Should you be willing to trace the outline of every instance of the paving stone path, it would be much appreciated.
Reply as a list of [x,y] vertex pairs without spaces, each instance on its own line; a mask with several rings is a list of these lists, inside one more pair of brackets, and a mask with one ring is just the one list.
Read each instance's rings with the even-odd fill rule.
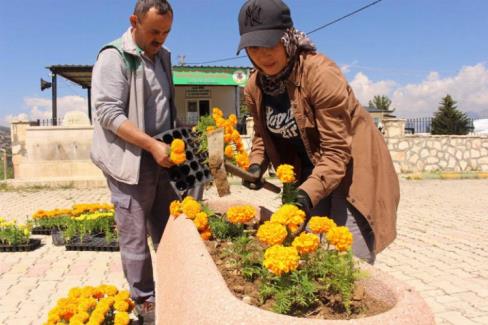
[[[424,297],[434,312],[437,324],[488,324],[488,180],[439,180],[409,181],[401,180],[401,199],[398,221],[398,239],[377,257],[376,266],[411,285]],[[22,253],[0,253],[0,324],[11,325],[43,324],[47,317],[47,313],[71,287],[107,283],[113,284],[121,288],[127,288],[121,269],[119,252],[70,252],[61,247],[53,246],[49,236],[33,236],[42,239],[42,247],[32,252]],[[106,188],[87,189],[33,190],[0,192],[0,216],[21,222],[38,209],[68,208],[75,203],[109,202],[109,194]],[[233,197],[273,209],[280,205],[278,196],[264,190],[253,192],[233,184],[231,188]],[[216,198],[215,188],[210,188],[205,194],[205,198]]]

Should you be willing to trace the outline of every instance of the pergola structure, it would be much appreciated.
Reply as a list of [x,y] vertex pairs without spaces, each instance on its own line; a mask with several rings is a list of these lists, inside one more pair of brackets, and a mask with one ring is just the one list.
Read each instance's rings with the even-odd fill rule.
[[[91,107],[91,78],[93,66],[91,65],[53,65],[46,68],[51,71],[52,79],[51,85],[52,91],[52,114],[53,124],[56,125],[57,121],[57,75],[61,76],[70,81],[71,81],[80,86],[84,89],[87,89],[88,103],[88,112],[89,120],[91,121],[92,114]],[[41,90],[44,90],[42,83],[42,78],[41,81]],[[49,87],[48,84],[45,88]]]

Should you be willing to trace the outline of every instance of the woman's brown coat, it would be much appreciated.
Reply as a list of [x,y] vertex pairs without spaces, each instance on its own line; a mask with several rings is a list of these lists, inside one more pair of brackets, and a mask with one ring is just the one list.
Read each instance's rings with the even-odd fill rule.
[[[396,214],[399,201],[399,184],[390,155],[382,135],[374,124],[368,112],[360,105],[340,70],[335,63],[323,55],[314,53],[300,55],[298,64],[288,80],[287,87],[292,109],[307,153],[315,167],[312,173],[300,186],[309,196],[314,205],[337,189],[347,197],[348,202],[361,212],[368,221],[375,234],[375,252],[380,252],[396,238]],[[254,134],[251,153],[251,163],[266,164],[270,160],[275,167],[285,163],[293,165],[300,176],[300,159],[294,152],[289,150],[290,146],[273,140],[266,127],[265,112],[262,108],[262,93],[258,84],[257,73],[252,73],[245,91],[246,102],[254,120]]]

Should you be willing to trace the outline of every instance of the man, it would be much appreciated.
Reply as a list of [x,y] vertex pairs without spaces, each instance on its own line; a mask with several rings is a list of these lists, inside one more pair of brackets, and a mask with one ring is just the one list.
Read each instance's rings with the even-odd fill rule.
[[175,127],[176,115],[174,89],[172,81],[170,53],[162,46],[170,32],[173,20],[173,10],[166,0],[137,0],[134,12],[130,19],[131,26],[122,37],[102,48],[93,69],[92,82],[93,105],[95,109],[94,120],[94,135],[91,156],[92,160],[105,174],[115,208],[115,217],[119,235],[119,243],[124,274],[129,284],[131,295],[143,315],[154,315],[155,289],[151,259],[147,238],[148,233],[156,250],[168,218],[170,201],[179,198],[170,183],[166,168],[171,167],[168,145],[151,137]]

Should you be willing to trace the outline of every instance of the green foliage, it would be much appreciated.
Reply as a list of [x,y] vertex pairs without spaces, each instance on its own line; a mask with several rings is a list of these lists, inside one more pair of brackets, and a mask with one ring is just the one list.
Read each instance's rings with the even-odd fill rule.
[[69,240],[76,236],[79,236],[81,243],[89,235],[99,235],[103,234],[107,243],[109,243],[117,239],[117,234],[115,231],[115,223],[113,213],[93,212],[95,213],[87,213],[75,218],[71,218],[67,220],[66,228],[63,232],[64,240]]
[[351,249],[345,254],[341,254],[334,250],[328,250],[320,248],[315,252],[309,255],[305,261],[304,270],[306,270],[311,277],[317,279],[321,289],[331,293],[337,293],[341,295],[342,299],[342,304],[346,311],[350,314],[350,308],[351,300],[354,289],[354,284],[358,279],[360,275],[359,268],[353,258]]
[[51,229],[64,229],[71,218],[70,216],[66,215],[61,215],[52,217],[47,218],[43,218],[35,219],[33,221],[34,226],[39,227],[41,227]]
[[23,244],[28,244],[30,239],[30,234],[31,225],[29,221],[24,225],[17,225],[15,221],[11,222],[8,222],[0,218],[0,244],[6,245],[15,246]]
[[221,240],[225,239],[229,239],[236,238],[243,235],[244,229],[243,225],[237,224],[233,224],[229,222],[222,216],[214,214],[209,216],[208,220],[209,226],[214,237]]
[[458,135],[465,135],[469,133],[471,129],[471,123],[469,119],[464,112],[457,109],[456,103],[450,95],[446,95],[441,101],[438,110],[434,115],[432,122],[431,134]]
[[237,267],[241,270],[242,274],[247,280],[251,281],[264,274],[267,271],[262,267],[261,262],[263,258],[263,250],[261,246],[257,241],[246,235],[243,235],[234,239],[228,249],[223,252],[228,257],[233,260]]
[[200,117],[196,126],[196,129],[199,135],[198,140],[200,144],[199,148],[199,152],[204,152],[208,150],[208,144],[206,135],[207,133],[207,128],[210,126],[216,126],[213,117],[210,115],[205,115]]
[[384,111],[387,112],[392,112],[396,109],[394,108],[390,109],[391,103],[391,101],[387,96],[383,95],[375,95],[372,101],[370,100],[367,105],[371,108]]
[[263,302],[268,298],[272,296],[275,300],[274,311],[282,314],[295,315],[302,315],[302,310],[313,306],[318,302],[317,293],[319,288],[309,275],[306,270],[298,270],[279,277],[275,276],[264,277],[262,286],[260,288],[260,297]]

